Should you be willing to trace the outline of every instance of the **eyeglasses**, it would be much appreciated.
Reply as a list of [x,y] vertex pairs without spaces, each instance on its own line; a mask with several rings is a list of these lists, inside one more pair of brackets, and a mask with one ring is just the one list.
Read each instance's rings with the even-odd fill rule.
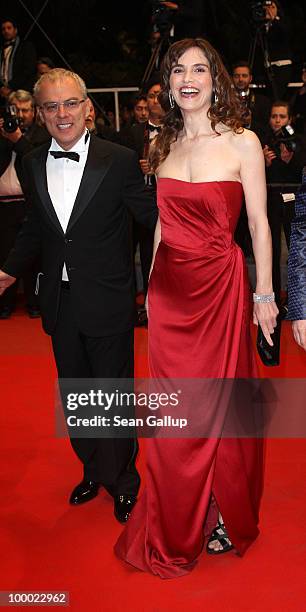
[[62,105],[66,111],[73,111],[77,110],[82,103],[85,102],[85,99],[77,100],[78,99],[73,99],[71,100],[67,100],[63,102],[47,102],[43,104],[42,104],[40,108],[47,114],[52,115],[56,114],[59,110]]

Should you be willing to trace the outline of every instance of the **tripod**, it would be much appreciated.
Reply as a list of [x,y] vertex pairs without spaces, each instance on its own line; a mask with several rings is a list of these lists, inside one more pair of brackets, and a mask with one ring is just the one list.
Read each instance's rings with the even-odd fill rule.
[[273,94],[274,99],[277,99],[278,94],[270,59],[268,46],[267,41],[266,32],[264,31],[265,27],[265,22],[257,25],[253,39],[251,42],[248,62],[253,72],[253,68],[255,57],[256,50],[258,46],[262,53],[263,59],[263,63],[267,77],[271,87]]
[[171,25],[164,31],[160,31],[160,37],[154,48],[153,48],[151,56],[146,68],[142,79],[141,86],[142,87],[148,82],[152,74],[155,70],[159,70],[161,59],[161,52],[165,47],[165,49],[169,46],[170,42],[170,35]]

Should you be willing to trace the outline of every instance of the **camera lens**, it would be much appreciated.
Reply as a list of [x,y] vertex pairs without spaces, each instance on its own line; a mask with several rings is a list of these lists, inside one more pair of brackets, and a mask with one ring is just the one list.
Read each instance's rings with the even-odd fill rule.
[[6,132],[11,133],[12,133],[16,131],[19,125],[19,120],[16,113],[16,108],[12,105],[8,105],[2,112],[2,116],[4,120],[3,128]]

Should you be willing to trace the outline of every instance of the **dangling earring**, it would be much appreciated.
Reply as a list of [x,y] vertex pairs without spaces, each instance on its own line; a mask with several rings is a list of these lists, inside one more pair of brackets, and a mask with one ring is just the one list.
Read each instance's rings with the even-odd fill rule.
[[169,89],[168,97],[169,95],[169,100],[170,108],[173,109],[174,109],[175,105],[175,103],[173,95],[171,91]]
[[217,91],[213,91],[212,100],[212,104],[217,104],[218,102],[218,96],[216,92]]

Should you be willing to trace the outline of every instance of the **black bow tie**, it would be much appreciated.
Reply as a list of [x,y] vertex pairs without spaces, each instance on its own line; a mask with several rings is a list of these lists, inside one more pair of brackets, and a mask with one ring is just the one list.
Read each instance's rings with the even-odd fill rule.
[[79,162],[80,156],[77,152],[70,151],[66,152],[62,151],[49,151],[50,155],[52,155],[55,159],[62,158],[67,158],[74,161]]
[[162,126],[155,126],[149,123],[148,126],[150,132],[151,132],[155,131],[160,132],[162,128]]
[[16,41],[5,41],[3,47],[6,48],[12,46],[14,46],[14,42]]

